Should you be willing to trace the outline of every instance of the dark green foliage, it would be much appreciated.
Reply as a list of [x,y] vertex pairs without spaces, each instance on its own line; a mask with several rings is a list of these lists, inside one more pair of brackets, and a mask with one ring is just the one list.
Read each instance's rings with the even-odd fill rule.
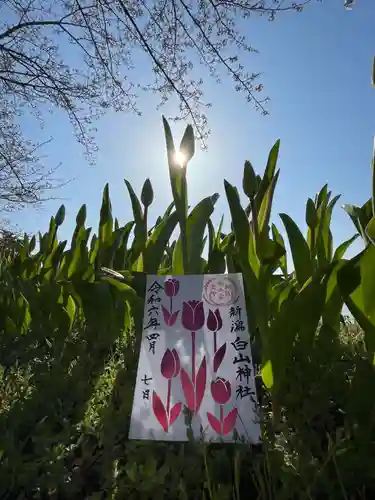
[[[148,209],[153,201],[153,187],[147,179],[139,198],[126,180],[134,219],[123,225],[113,217],[108,185],[104,188],[98,234],[86,227],[86,205],[80,209],[70,244],[57,238],[66,213],[63,205],[50,221],[49,230],[37,238],[2,238],[0,252],[0,498],[9,499],[224,500],[363,499],[375,496],[375,426],[374,367],[375,337],[373,211],[371,199],[363,207],[346,207],[367,247],[350,261],[342,258],[355,237],[339,245],[334,253],[330,227],[332,211],[338,197],[332,198],[326,185],[306,206],[307,237],[287,214],[282,214],[295,270],[288,273],[285,242],[276,226],[271,223],[271,208],[279,173],[277,166],[279,141],[272,147],[263,177],[256,174],[249,161],[245,165],[243,188],[251,203],[243,208],[237,188],[224,181],[231,219],[231,232],[223,233],[223,219],[216,229],[211,220],[218,194],[213,194],[189,209],[186,178],[188,162],[194,154],[193,129],[187,128],[180,146],[187,162],[181,167],[177,165],[172,135],[168,123],[164,120],[173,203],[150,227]],[[127,438],[141,333],[145,279],[147,273],[223,273],[227,271],[243,273],[261,410],[263,445],[251,448],[245,445],[204,445],[198,441],[181,444],[131,442]],[[342,318],[344,302],[355,319]]]

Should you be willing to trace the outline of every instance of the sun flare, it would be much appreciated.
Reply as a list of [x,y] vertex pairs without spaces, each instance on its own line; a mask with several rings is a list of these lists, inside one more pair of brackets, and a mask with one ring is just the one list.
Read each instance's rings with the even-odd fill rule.
[[175,160],[179,167],[180,165],[181,169],[186,163],[186,155],[180,151],[177,151],[175,154]]

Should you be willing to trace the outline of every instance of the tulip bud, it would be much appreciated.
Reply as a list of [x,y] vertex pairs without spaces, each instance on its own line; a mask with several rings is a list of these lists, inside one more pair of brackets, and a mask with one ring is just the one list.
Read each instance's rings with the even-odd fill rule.
[[202,301],[194,300],[190,300],[192,301],[183,302],[182,319],[182,324],[185,329],[195,332],[204,326],[205,321],[204,310]]
[[185,161],[187,164],[194,155],[195,151],[195,146],[194,133],[193,129],[191,125],[188,125],[185,130],[183,137],[180,144],[180,150],[181,154],[185,157]]
[[29,251],[31,254],[35,248],[36,244],[36,240],[35,236],[33,236],[30,241],[29,246]]
[[154,196],[152,185],[149,179],[146,179],[143,186],[141,194],[141,200],[142,204],[146,207],[148,207],[152,204]]
[[216,311],[209,310],[209,313],[207,321],[207,327],[210,331],[215,332],[221,329],[222,327],[222,320],[221,315],[219,309],[214,310]]
[[86,220],[86,204],[82,205],[76,217],[76,225],[80,227],[84,225]]
[[166,349],[161,362],[161,373],[166,379],[170,379],[175,377],[179,374],[180,368],[180,360],[176,349]]
[[65,207],[66,206],[62,205],[61,206],[57,212],[55,218],[55,222],[57,227],[59,227],[63,222],[65,218]]
[[306,206],[306,222],[310,229],[314,229],[317,227],[318,221],[318,216],[316,208],[314,203],[312,199],[308,198]]
[[231,387],[230,382],[220,377],[219,377],[214,381],[212,381],[211,386],[211,390],[212,396],[214,400],[217,404],[224,405],[230,400],[231,396]]
[[164,284],[164,290],[165,294],[169,297],[173,297],[177,295],[179,291],[180,282],[176,279],[172,278],[171,279],[167,279]]
[[244,167],[243,180],[243,188],[244,192],[248,197],[249,199],[253,199],[258,189],[258,184],[257,177],[253,168],[249,161],[245,161]]

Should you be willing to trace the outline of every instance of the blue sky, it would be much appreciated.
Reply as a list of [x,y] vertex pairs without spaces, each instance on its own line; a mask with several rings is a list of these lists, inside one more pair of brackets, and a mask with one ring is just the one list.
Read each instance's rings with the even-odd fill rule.
[[[207,79],[204,87],[206,98],[213,106],[207,111],[211,132],[207,152],[198,151],[189,166],[189,200],[192,204],[217,191],[221,196],[217,204],[215,220],[228,213],[223,184],[224,178],[241,188],[244,159],[249,159],[259,174],[263,172],[269,149],[277,139],[282,139],[279,165],[281,172],[274,203],[273,220],[281,228],[278,212],[286,212],[303,228],[305,204],[327,181],[334,194],[342,194],[341,203],[363,204],[371,193],[371,175],[370,166],[375,125],[375,90],[371,86],[371,70],[375,37],[374,33],[375,5],[374,0],[361,0],[351,12],[344,9],[342,0],[326,0],[321,3],[315,2],[301,14],[282,14],[273,23],[254,17],[245,24],[250,43],[259,50],[260,54],[250,54],[243,60],[250,71],[263,73],[260,81],[271,100],[269,105],[270,115],[263,117],[244,101],[244,97],[233,90],[229,77],[220,85]],[[88,208],[88,221],[96,230],[104,184],[109,182],[114,214],[123,223],[131,218],[130,205],[123,179],[128,178],[138,194],[146,176],[151,179],[155,193],[153,212],[156,216],[163,211],[171,198],[169,186],[161,113],[156,107],[158,103],[154,95],[141,96],[139,104],[143,116],[110,113],[98,123],[97,143],[100,149],[95,167],[85,163],[82,149],[76,144],[70,125],[63,116],[56,114],[48,120],[42,137],[54,136],[55,140],[48,148],[50,166],[63,162],[59,174],[66,179],[77,178],[57,193],[63,200],[50,201],[41,209],[23,211],[10,217],[11,222],[27,232],[47,230],[49,218],[63,201],[67,210],[66,220],[60,231],[61,238],[70,238],[78,209],[85,202]],[[333,215],[334,240],[336,245],[353,234],[353,228],[346,213],[338,206]],[[172,126],[175,137],[179,142],[185,124]],[[141,79],[147,81],[148,69],[136,68]],[[165,109],[166,114],[174,113],[173,104]]]

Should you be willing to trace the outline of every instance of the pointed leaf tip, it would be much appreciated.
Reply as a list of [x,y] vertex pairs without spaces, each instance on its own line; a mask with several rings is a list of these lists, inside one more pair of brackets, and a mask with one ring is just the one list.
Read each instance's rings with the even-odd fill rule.
[[170,414],[170,419],[169,424],[172,425],[179,416],[181,412],[182,407],[182,403],[181,402],[177,402],[171,409]]
[[214,355],[213,366],[213,367],[215,374],[218,370],[225,356],[226,352],[226,346],[227,348],[226,341],[216,352]]
[[166,142],[168,156],[168,160],[171,161],[171,155],[172,157],[175,153],[175,148],[172,134],[170,126],[167,120],[163,114],[162,120],[163,118],[163,123]]
[[228,434],[232,431],[235,426],[238,412],[237,413],[237,408],[233,408],[224,419],[223,426],[223,435],[227,435]]
[[221,196],[217,193],[216,193],[212,195],[211,200],[213,204],[215,204],[219,198]]
[[186,406],[192,411],[195,411],[195,398],[194,387],[190,378],[186,371],[182,368],[181,367],[180,375],[181,385],[184,393]]
[[195,141],[193,128],[191,125],[187,125],[182,139],[180,145],[180,150],[183,155],[184,155],[186,163],[190,161],[190,159],[194,156],[195,152]]
[[312,276],[312,263],[310,255],[310,250],[306,241],[296,223],[286,214],[281,213],[280,217],[285,227],[288,236],[295,270],[297,280],[301,286]]

